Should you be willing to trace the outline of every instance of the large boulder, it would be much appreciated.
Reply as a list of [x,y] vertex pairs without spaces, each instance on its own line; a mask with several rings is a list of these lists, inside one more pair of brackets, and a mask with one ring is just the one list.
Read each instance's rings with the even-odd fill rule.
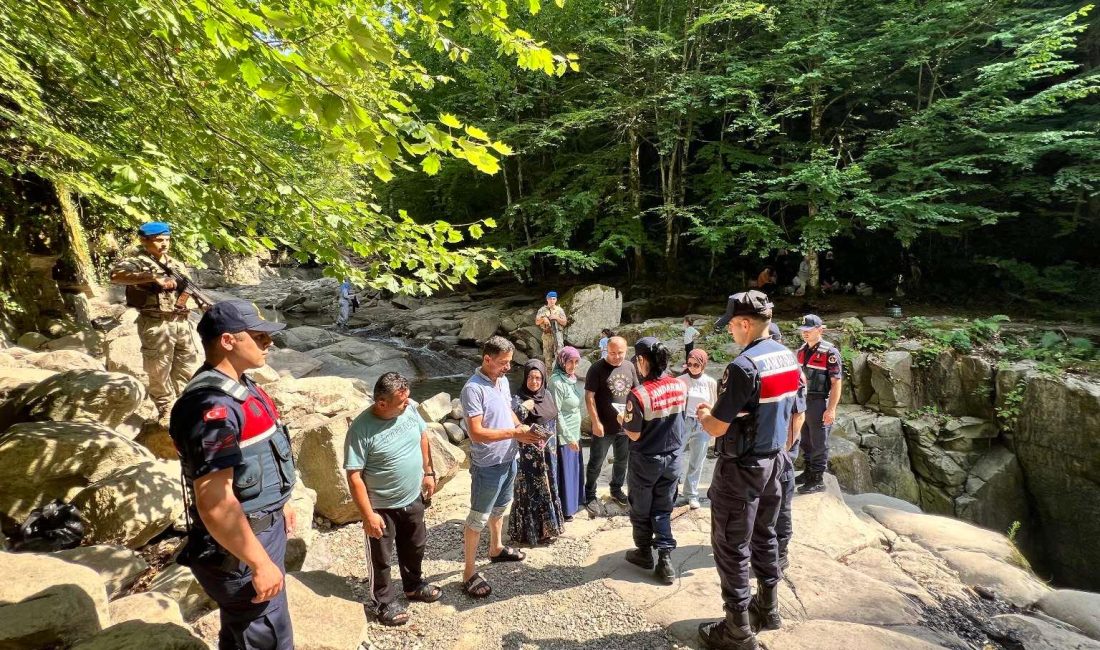
[[421,417],[426,422],[440,422],[449,416],[452,411],[452,402],[449,393],[439,393],[421,402],[417,406],[417,411]]
[[1028,608],[1051,589],[1037,579],[1031,571],[979,552],[964,550],[944,550],[939,553],[958,574],[960,579],[964,584],[990,592],[1018,607]]
[[288,348],[299,351],[307,351],[337,343],[341,340],[347,338],[334,332],[313,326],[300,326],[286,329],[272,335],[276,342],[281,348]]
[[298,378],[309,376],[322,367],[322,362],[302,352],[286,348],[271,348],[268,352],[267,362],[269,366],[277,371],[280,375]]
[[288,377],[267,386],[265,390],[274,400],[282,418],[291,426],[291,436],[295,437],[301,434],[300,427],[295,426],[297,422],[309,416],[319,415],[329,417],[348,411],[358,412],[370,406],[372,388],[360,380],[340,377],[319,376],[296,379]]
[[567,341],[578,347],[593,347],[600,337],[600,333],[603,328],[615,328],[620,324],[622,309],[622,294],[615,288],[599,284],[592,284],[579,289],[573,289],[566,293],[561,302],[569,320],[565,335]]
[[1019,647],[1029,650],[1100,650],[1100,643],[1074,631],[1039,618],[1017,614],[1003,614],[992,618],[991,627],[998,630],[1007,638],[1014,640]]
[[499,309],[490,308],[467,315],[462,321],[462,326],[458,335],[460,342],[479,344],[494,334],[501,327],[502,315]]
[[[14,398],[48,378],[57,375],[56,371],[16,365],[0,367],[0,402]],[[0,432],[5,425],[1,420],[0,422]]]
[[995,445],[979,459],[968,476],[965,485],[965,493],[955,499],[955,515],[984,527],[1002,531],[1008,531],[1015,522],[1028,522],[1030,513],[1023,472],[1014,453],[1000,445]]
[[141,446],[102,426],[88,423],[52,422],[19,423],[0,436],[0,514],[11,522],[21,523],[30,512],[54,499],[70,501],[83,489],[124,469],[152,459],[152,455]]
[[147,382],[148,376],[144,369],[144,362],[141,350],[141,341],[135,333],[107,339],[105,346],[106,369],[113,372],[119,372],[133,375],[143,382]]
[[994,418],[994,370],[991,362],[977,355],[961,355],[950,349],[939,353],[931,363],[914,369],[916,403],[921,406],[935,406],[942,412],[957,416],[972,416],[988,419]]
[[106,591],[101,578],[94,570],[44,555],[0,553],[0,607],[0,648],[10,649],[67,648],[81,640],[92,636],[109,624],[109,614]]
[[372,387],[380,376],[388,372],[397,372],[408,378],[414,378],[418,373],[406,352],[387,344],[359,339],[345,339],[333,344],[312,350],[308,353],[323,364],[314,374],[359,379]]
[[[65,561],[92,569],[97,572],[104,582],[108,598],[113,598],[134,584],[138,577],[149,568],[145,560],[132,550],[119,545],[91,545],[54,552],[48,555]],[[117,622],[116,616],[112,615],[111,620]]]
[[924,548],[938,554],[948,551],[969,551],[983,554],[1003,562],[1023,562],[1023,558],[1005,536],[953,518],[922,514],[915,514],[875,505],[867,505],[862,508],[883,526],[897,534],[906,536]]
[[191,569],[175,563],[171,563],[163,568],[148,585],[148,591],[163,594],[179,604],[182,615],[186,621],[193,621],[212,609],[216,607],[216,603],[208,596],[192,573]]
[[913,393],[912,358],[908,351],[891,351],[883,354],[869,357],[868,362],[871,373],[871,382],[881,410],[888,415],[902,415],[914,406]]
[[309,550],[316,538],[317,532],[313,527],[313,520],[317,498],[317,492],[309,488],[299,479],[294,486],[290,500],[287,505],[295,513],[296,522],[294,528],[289,532],[285,564],[288,571],[299,570],[304,563]]
[[0,406],[0,422],[52,421],[56,422],[83,421],[103,424],[111,428],[118,427],[140,407],[146,395],[145,387],[134,377],[126,374],[84,370],[73,370],[51,376]]
[[433,467],[436,474],[436,490],[441,489],[451,478],[455,476],[466,461],[466,454],[461,447],[451,443],[446,429],[443,424],[433,422],[428,424],[427,431]]
[[103,363],[97,359],[83,352],[72,350],[59,350],[35,353],[25,357],[26,361],[39,368],[61,372],[72,370],[95,370],[102,371],[106,370]]
[[1057,583],[1069,587],[1094,587],[1100,583],[1100,562],[1096,561],[1095,542],[1100,536],[1100,457],[1097,451],[1096,431],[1100,431],[1100,382],[1068,375],[1054,376],[1037,372],[1025,374],[1025,384],[1014,428],[1014,448],[1023,472],[1031,499],[1040,520],[1038,546],[1042,548]]
[[847,415],[840,425],[841,435],[858,442],[859,446],[867,455],[870,461],[872,481],[875,491],[893,496],[914,503],[919,501],[918,485],[910,464],[910,457],[901,422],[897,417],[883,416],[868,410],[861,410]]
[[859,549],[878,545],[880,536],[878,531],[860,518],[845,504],[836,480],[830,475],[825,474],[826,490],[815,494],[795,496],[796,505],[793,509],[793,524],[798,533],[796,540],[806,548],[824,554],[833,559],[842,558]]
[[361,640],[365,639],[363,608],[342,576],[320,571],[288,573],[285,584],[291,616],[294,622],[295,650],[345,650],[358,647]]
[[21,347],[31,350],[37,350],[44,347],[50,340],[50,338],[38,332],[33,331],[24,333],[16,340],[16,344]]
[[853,493],[860,493],[874,490],[869,457],[854,443],[840,436],[830,436],[828,441],[829,455],[829,469],[835,476],[840,485],[845,491]]
[[342,524],[361,520],[361,515],[350,494],[344,468],[344,445],[349,426],[356,414],[343,413],[329,419],[323,424],[302,433],[302,443],[297,466],[301,479],[305,485],[317,493],[316,512],[334,523]]
[[1037,607],[1046,614],[1071,625],[1079,629],[1087,636],[1100,642],[1100,594],[1091,592],[1058,589],[1045,594],[1037,601]]
[[142,621],[148,623],[171,623],[179,625],[184,625],[183,617],[178,603],[161,592],[143,592],[123,597],[113,601],[109,604],[111,621],[116,624],[131,620]]
[[869,403],[874,395],[874,388],[871,379],[871,369],[868,362],[869,358],[868,354],[864,352],[860,352],[853,357],[851,365],[851,375],[848,382],[852,387],[853,395],[855,402],[862,405]]
[[184,507],[180,483],[180,464],[173,461],[148,460],[123,469],[87,487],[75,496],[72,502],[82,513],[87,522],[86,537],[97,543],[121,544],[130,548],[139,548],[168,528],[183,513]]
[[195,635],[185,626],[167,622],[156,623],[137,620],[129,620],[111,626],[94,636],[75,645],[72,650],[148,650],[152,648],[159,650],[207,650],[207,644]]
[[812,620],[794,626],[786,625],[778,631],[762,633],[759,638],[766,643],[768,650],[799,650],[809,648],[816,650],[880,650],[887,647],[893,650],[940,650],[943,646],[901,633],[875,626],[829,620]]

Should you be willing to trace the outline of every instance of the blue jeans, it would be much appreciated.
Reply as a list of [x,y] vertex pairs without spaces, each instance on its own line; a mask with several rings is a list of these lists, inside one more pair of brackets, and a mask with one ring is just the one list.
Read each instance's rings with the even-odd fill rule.
[[471,513],[476,513],[483,516],[493,512],[503,514],[503,510],[510,504],[513,498],[513,488],[517,469],[516,460],[510,462],[483,467],[477,466],[471,466]]
[[707,451],[710,441],[710,437],[696,418],[688,417],[686,421],[687,427],[681,452],[686,470],[683,480],[684,484],[684,497],[690,499],[699,497],[698,486],[702,474]]

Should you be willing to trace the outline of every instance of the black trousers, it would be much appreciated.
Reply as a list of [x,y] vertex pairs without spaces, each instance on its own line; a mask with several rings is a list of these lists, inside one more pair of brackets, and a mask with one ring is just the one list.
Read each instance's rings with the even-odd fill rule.
[[585,491],[585,503],[597,499],[597,483],[609,449],[613,447],[614,461],[610,486],[612,491],[621,491],[626,480],[627,469],[629,458],[629,440],[624,433],[606,434],[602,437],[592,436],[588,462],[586,470]]
[[796,442],[793,448],[788,452],[781,452],[778,458],[781,464],[780,480],[781,492],[781,501],[780,508],[776,523],[776,531],[779,557],[787,556],[789,543],[793,535],[792,507],[795,488],[795,474],[793,460],[798,455],[798,443]]
[[712,550],[719,575],[725,609],[729,611],[745,611],[751,600],[750,578],[753,572],[765,586],[774,586],[782,578],[778,563],[778,545],[775,527],[782,497],[780,482],[781,461],[777,456],[747,461],[720,457],[717,463],[708,495],[712,503]]
[[[293,632],[285,586],[272,600],[256,604],[251,602],[256,594],[252,581],[253,575],[249,565],[239,562],[229,568],[221,562],[200,562],[191,565],[194,576],[208,595],[219,605],[221,625],[218,640],[218,650],[292,650],[294,646]],[[287,540],[284,517],[280,509],[269,528],[255,534],[273,562],[285,573],[285,556]]]
[[655,548],[659,550],[674,550],[676,546],[671,527],[671,515],[677,491],[677,484],[681,467],[680,452],[659,455],[630,454],[629,488],[630,516],[635,546],[639,548]]
[[422,564],[426,545],[427,533],[424,521],[424,507],[422,497],[418,496],[413,502],[401,508],[375,510],[385,523],[382,539],[368,537],[367,552],[371,567],[371,586],[375,606],[379,607],[394,601],[396,597],[391,574],[391,570],[396,558],[404,591],[412,592],[422,583]]
[[823,416],[828,404],[828,397],[810,396],[807,400],[806,418],[801,433],[801,444],[804,456],[805,469],[817,472],[825,472],[828,464],[828,440],[832,425],[824,425]]

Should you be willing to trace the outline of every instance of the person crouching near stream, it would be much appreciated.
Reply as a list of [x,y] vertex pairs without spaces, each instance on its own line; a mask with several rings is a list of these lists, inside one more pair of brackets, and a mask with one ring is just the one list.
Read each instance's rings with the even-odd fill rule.
[[460,399],[470,437],[471,509],[466,519],[464,531],[464,592],[474,598],[485,598],[491,594],[491,587],[482,575],[474,570],[481,533],[488,523],[490,531],[489,556],[491,562],[522,561],[526,556],[522,551],[502,545],[503,517],[512,501],[518,447],[517,443],[540,444],[541,437],[522,424],[511,408],[511,395],[506,375],[510,368],[514,350],[513,343],[500,336],[489,336],[482,346],[482,363],[461,390]]
[[399,373],[387,372],[380,377],[374,386],[372,406],[360,414],[350,425],[345,441],[345,467],[350,493],[363,519],[372,602],[363,607],[382,624],[390,626],[404,625],[410,617],[404,607],[397,602],[391,580],[391,570],[396,556],[405,595],[410,601],[435,602],[442,596],[442,589],[423,580],[422,565],[427,539],[427,531],[424,521],[425,506],[435,490],[435,478],[425,423],[415,409],[409,409],[409,381]]
[[[657,579],[667,585],[674,584],[676,573],[671,561],[671,552],[676,546],[671,527],[671,517],[680,473],[686,399],[685,385],[673,376],[666,376],[670,351],[654,337],[644,337],[635,344],[634,364],[642,383],[631,390],[627,398],[622,427],[630,441],[628,495],[635,548],[626,553],[626,560],[645,569],[653,569]],[[653,556],[654,547],[658,555],[655,567]]]

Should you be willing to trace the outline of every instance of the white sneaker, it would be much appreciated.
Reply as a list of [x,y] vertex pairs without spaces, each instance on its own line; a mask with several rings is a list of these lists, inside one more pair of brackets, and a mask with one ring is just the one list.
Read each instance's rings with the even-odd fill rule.
[[689,508],[693,510],[700,509],[701,505],[699,498],[690,498],[688,501]]

